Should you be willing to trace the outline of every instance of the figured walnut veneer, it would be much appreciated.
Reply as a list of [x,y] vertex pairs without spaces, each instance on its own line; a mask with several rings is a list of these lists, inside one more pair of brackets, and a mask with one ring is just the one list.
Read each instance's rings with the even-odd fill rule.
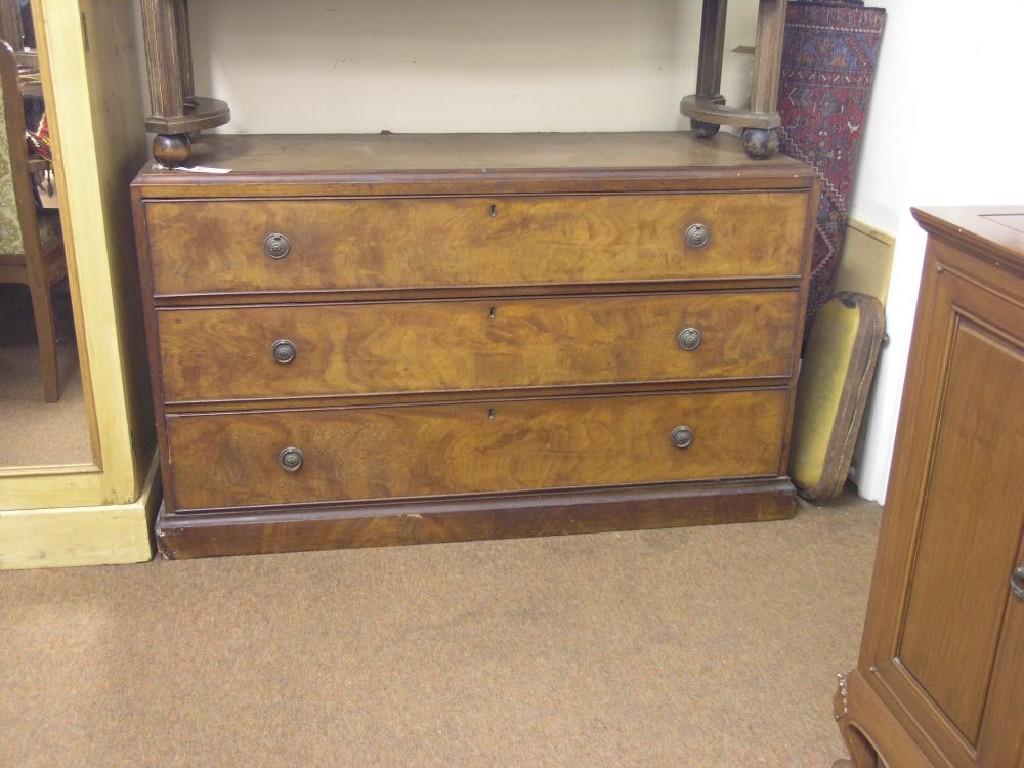
[[166,497],[157,530],[163,552],[174,557],[574,533],[635,527],[773,519],[794,514],[793,488],[786,475],[816,189],[812,170],[787,158],[752,165],[732,136],[701,142],[680,134],[308,137],[214,137],[195,146],[204,163],[232,170],[223,176],[144,168],[133,187]]
[[[355,200],[276,200],[153,202],[144,206],[155,292],[163,296],[210,293],[434,288],[647,282],[757,276],[798,276],[808,207],[805,196],[797,193],[755,193],[728,195],[626,195]],[[287,236],[289,251],[285,258],[267,259],[264,250],[265,235],[280,232]],[[711,238],[706,247],[689,247],[680,233],[698,221],[710,228]]]
[[[185,308],[158,312],[165,394],[169,401],[225,400],[411,392],[434,392],[715,379],[788,378],[792,375],[792,358],[799,294],[791,290],[753,294],[736,292],[549,298]],[[296,353],[290,362],[277,362],[271,348],[278,339],[291,343]],[[681,348],[678,334],[689,328],[700,329],[696,349]],[[199,350],[194,341],[199,338],[207,340]]]

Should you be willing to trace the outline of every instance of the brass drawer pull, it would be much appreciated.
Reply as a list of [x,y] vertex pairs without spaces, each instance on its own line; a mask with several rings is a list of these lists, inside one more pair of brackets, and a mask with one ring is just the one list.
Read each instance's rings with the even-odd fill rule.
[[279,460],[283,469],[288,472],[296,472],[302,467],[304,458],[302,451],[299,448],[290,446],[283,449],[279,455]]
[[710,226],[700,223],[691,224],[686,230],[684,238],[687,247],[694,249],[704,248],[710,243]]
[[671,437],[676,448],[683,449],[687,448],[693,443],[694,435],[692,429],[687,426],[678,426],[673,431]]
[[274,342],[271,349],[274,360],[281,365],[289,364],[295,359],[297,351],[296,346],[292,341],[285,339],[279,339]]
[[290,253],[290,241],[283,233],[275,232],[266,236],[263,245],[266,255],[271,258],[277,260],[285,258]]
[[702,340],[702,334],[699,329],[692,327],[688,327],[679,332],[677,339],[678,346],[685,351],[692,351],[697,349]]
[[1011,579],[1011,588],[1014,596],[1020,601],[1024,601],[1024,565],[1022,565],[1017,567]]

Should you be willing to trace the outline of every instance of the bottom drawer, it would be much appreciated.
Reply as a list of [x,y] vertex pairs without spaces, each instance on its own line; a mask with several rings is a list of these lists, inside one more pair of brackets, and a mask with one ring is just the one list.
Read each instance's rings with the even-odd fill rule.
[[513,400],[451,404],[348,408],[230,414],[168,416],[167,423],[174,503],[177,510],[407,498],[752,476],[778,475],[788,393],[780,390]]

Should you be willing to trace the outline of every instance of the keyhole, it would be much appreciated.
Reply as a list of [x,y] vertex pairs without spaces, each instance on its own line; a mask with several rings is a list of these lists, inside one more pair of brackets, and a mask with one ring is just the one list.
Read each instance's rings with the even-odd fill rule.
[[492,319],[496,318],[496,314],[497,312],[496,307],[492,306],[491,306],[488,311],[488,316],[491,320]]
[[498,218],[498,209],[497,205],[493,204],[489,208],[490,217],[494,218]]
[[496,413],[495,409],[491,408],[492,409],[488,409],[487,416],[489,420],[495,420],[496,418]]

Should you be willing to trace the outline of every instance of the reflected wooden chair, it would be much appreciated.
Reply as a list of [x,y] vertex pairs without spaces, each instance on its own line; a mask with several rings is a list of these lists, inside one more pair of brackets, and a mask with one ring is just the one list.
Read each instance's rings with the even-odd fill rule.
[[11,47],[5,42],[0,41],[0,160],[0,283],[20,283],[29,287],[39,347],[45,401],[58,401],[60,392],[55,323],[51,287],[67,274],[67,262],[57,214],[37,213],[31,175],[31,165],[25,134],[24,104],[18,88],[16,59]]

